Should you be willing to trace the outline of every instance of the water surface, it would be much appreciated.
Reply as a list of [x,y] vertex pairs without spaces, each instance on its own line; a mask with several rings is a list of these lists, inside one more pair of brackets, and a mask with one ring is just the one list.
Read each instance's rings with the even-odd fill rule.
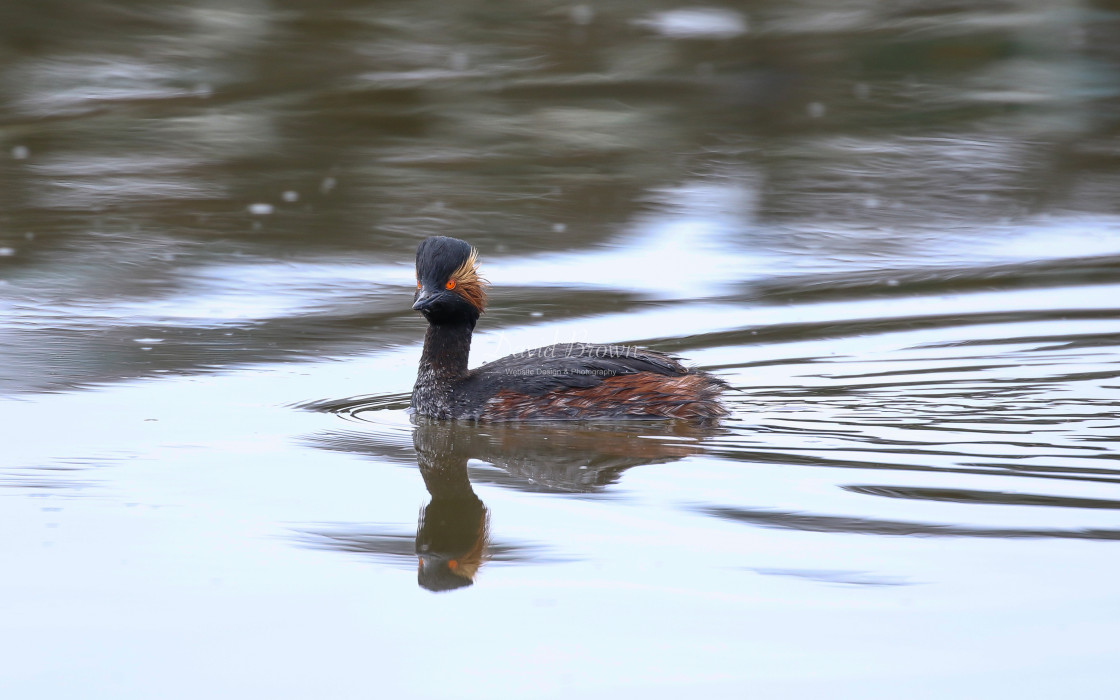
[[[1050,698],[1099,696],[1113,685],[1120,527],[1120,243],[1117,15],[1105,6],[800,4],[547,3],[121,2],[5,7],[0,29],[0,422],[6,438],[0,473],[5,555],[0,681],[6,697],[628,697]],[[477,245],[493,294],[474,341],[472,365],[552,342],[633,343],[676,354],[727,379],[730,418],[712,429],[662,423],[458,425],[413,420],[406,412],[424,325],[410,309],[414,246],[428,234],[457,235]]]

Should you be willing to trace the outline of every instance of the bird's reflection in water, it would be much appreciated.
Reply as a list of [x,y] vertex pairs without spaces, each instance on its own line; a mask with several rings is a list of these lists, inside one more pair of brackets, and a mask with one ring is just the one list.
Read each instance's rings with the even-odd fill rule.
[[[471,585],[480,566],[489,556],[489,512],[472,488],[468,460],[478,458],[504,470],[497,479],[492,469],[475,471],[480,480],[493,481],[525,489],[584,493],[594,491],[611,482],[625,469],[645,463],[672,461],[699,451],[697,444],[651,440],[647,429],[639,433],[633,427],[609,429],[566,425],[499,424],[482,427],[478,425],[418,419],[413,435],[418,465],[432,500],[421,512],[415,549],[419,560],[418,579],[420,586],[433,591],[446,591]],[[660,437],[694,438],[698,428],[691,426],[661,425]]]
[[471,486],[467,470],[469,455],[461,439],[456,446],[455,433],[451,426],[429,425],[418,427],[413,436],[418,465],[432,500],[421,510],[417,531],[415,551],[418,558],[418,583],[422,587],[435,592],[452,590],[471,585],[486,553],[489,537],[489,512]]
[[[490,534],[490,513],[471,485],[481,485],[562,496],[594,497],[607,489],[625,470],[638,465],[670,462],[704,451],[701,440],[715,431],[686,424],[651,422],[586,425],[569,423],[482,424],[449,422],[417,418],[411,434],[415,459],[432,500],[421,511],[413,549],[404,533],[355,525],[300,530],[300,540],[312,546],[361,554],[399,565],[416,555],[418,559],[418,585],[432,591],[450,591],[470,586],[484,563],[552,563],[571,559],[550,555],[547,547],[503,540]],[[356,454],[389,463],[412,463],[400,432],[326,431],[310,438],[320,448]]]

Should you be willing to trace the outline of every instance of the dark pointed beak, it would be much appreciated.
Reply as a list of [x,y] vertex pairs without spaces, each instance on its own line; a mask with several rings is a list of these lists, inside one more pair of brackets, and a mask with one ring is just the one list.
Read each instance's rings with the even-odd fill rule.
[[418,311],[423,311],[428,310],[435,299],[436,295],[427,290],[421,290],[414,303],[411,309]]

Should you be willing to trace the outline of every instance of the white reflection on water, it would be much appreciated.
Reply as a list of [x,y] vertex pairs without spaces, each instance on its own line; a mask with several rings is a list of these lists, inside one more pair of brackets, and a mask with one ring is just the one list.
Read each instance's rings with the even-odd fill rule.
[[[39,37],[0,26],[14,56],[4,67],[5,167],[2,377],[24,391],[0,403],[6,436],[0,479],[6,567],[2,683],[11,697],[200,697],[218,688],[237,697],[471,696],[654,697],[1095,697],[1114,680],[1117,468],[1117,287],[1111,273],[1119,250],[1111,105],[1117,64],[1107,18],[1064,7],[778,3],[743,13],[717,8],[542,4],[513,14],[494,4],[327,3],[319,9],[208,1],[67,5],[92,27],[31,15]],[[496,295],[475,343],[475,363],[556,340],[647,341],[714,369],[734,383],[731,420],[662,459],[613,470],[600,480],[548,479],[546,459],[517,443],[468,465],[498,541],[549,554],[482,568],[472,590],[433,597],[399,566],[427,493],[410,453],[413,427],[399,405],[414,376],[422,321],[409,312],[412,242],[427,231],[477,238]],[[308,550],[297,533],[393,533],[391,564],[360,549]],[[648,427],[629,426],[611,446],[634,459],[644,443],[673,442]],[[334,413],[293,408],[361,395],[362,410]],[[274,207],[255,221],[245,211],[253,202]]]
[[[482,270],[495,287],[605,288],[634,293],[658,300],[683,300],[721,295],[749,286],[751,281],[800,274],[811,285],[811,272],[853,267],[854,258],[815,257],[810,246],[777,251],[744,244],[740,229],[749,218],[744,209],[709,206],[700,212],[686,207],[635,226],[639,233],[619,238],[598,250],[511,257],[481,251]],[[178,273],[177,285],[191,291],[159,294],[145,289],[146,299],[70,300],[80,294],[70,286],[80,279],[61,281],[56,293],[46,297],[42,285],[34,291],[19,285],[0,309],[19,316],[25,323],[37,316],[63,326],[82,326],[94,321],[157,325],[222,324],[322,313],[324,309],[397,304],[404,309],[413,284],[411,259],[388,264],[372,259],[367,263],[327,261],[267,262],[210,265]],[[872,253],[862,263],[869,272],[882,268],[882,285],[898,284],[892,276],[910,266],[927,268],[931,278],[952,277],[986,265],[1120,254],[1120,221],[1057,220],[1008,229],[1005,236],[963,240],[945,251],[944,260],[914,260]],[[923,313],[934,304],[946,313],[972,313],[1055,308],[1108,308],[1110,290],[1083,287],[1054,291],[1043,290],[960,296],[955,299],[904,299],[872,302],[875,314],[890,316]],[[861,307],[860,301],[799,307],[795,310],[752,308],[743,323],[806,322],[848,318]],[[628,331],[628,320],[641,318],[632,311],[620,317],[579,321],[580,328],[606,328],[612,338],[648,336],[640,320]],[[706,314],[689,307],[674,315],[675,332],[689,335],[714,330],[700,321]],[[711,189],[702,189],[702,201],[711,204]],[[553,325],[559,337],[568,332],[566,325]]]
[[728,39],[740,36],[747,32],[748,24],[745,16],[731,9],[710,7],[669,10],[656,13],[645,19],[636,20],[634,24],[644,27],[670,38],[682,39],[689,38]]
[[750,240],[749,232],[753,219],[753,189],[741,183],[695,181],[678,187],[661,190],[649,196],[659,211],[633,222],[630,234],[609,242],[602,248],[563,254],[550,253],[510,260],[492,259],[483,251],[480,262],[492,283],[524,286],[543,285],[601,287],[630,291],[659,299],[688,299],[720,294],[733,285],[759,277],[782,265],[779,256],[741,241]]
[[165,59],[145,60],[119,55],[98,55],[88,54],[67,59],[57,58],[29,61],[10,70],[6,75],[12,83],[7,87],[17,94],[17,108],[28,114],[38,116],[54,116],[80,113],[103,108],[105,103],[180,98],[204,98],[210,96],[210,88],[200,81],[200,74],[193,75],[183,67]]

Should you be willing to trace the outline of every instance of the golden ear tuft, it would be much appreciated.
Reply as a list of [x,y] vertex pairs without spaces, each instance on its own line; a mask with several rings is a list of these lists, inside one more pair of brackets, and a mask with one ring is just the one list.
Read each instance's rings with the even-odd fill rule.
[[472,247],[468,258],[452,274],[448,283],[448,289],[452,289],[481,313],[485,310],[486,296],[485,286],[489,283],[478,274],[478,257],[477,250]]

